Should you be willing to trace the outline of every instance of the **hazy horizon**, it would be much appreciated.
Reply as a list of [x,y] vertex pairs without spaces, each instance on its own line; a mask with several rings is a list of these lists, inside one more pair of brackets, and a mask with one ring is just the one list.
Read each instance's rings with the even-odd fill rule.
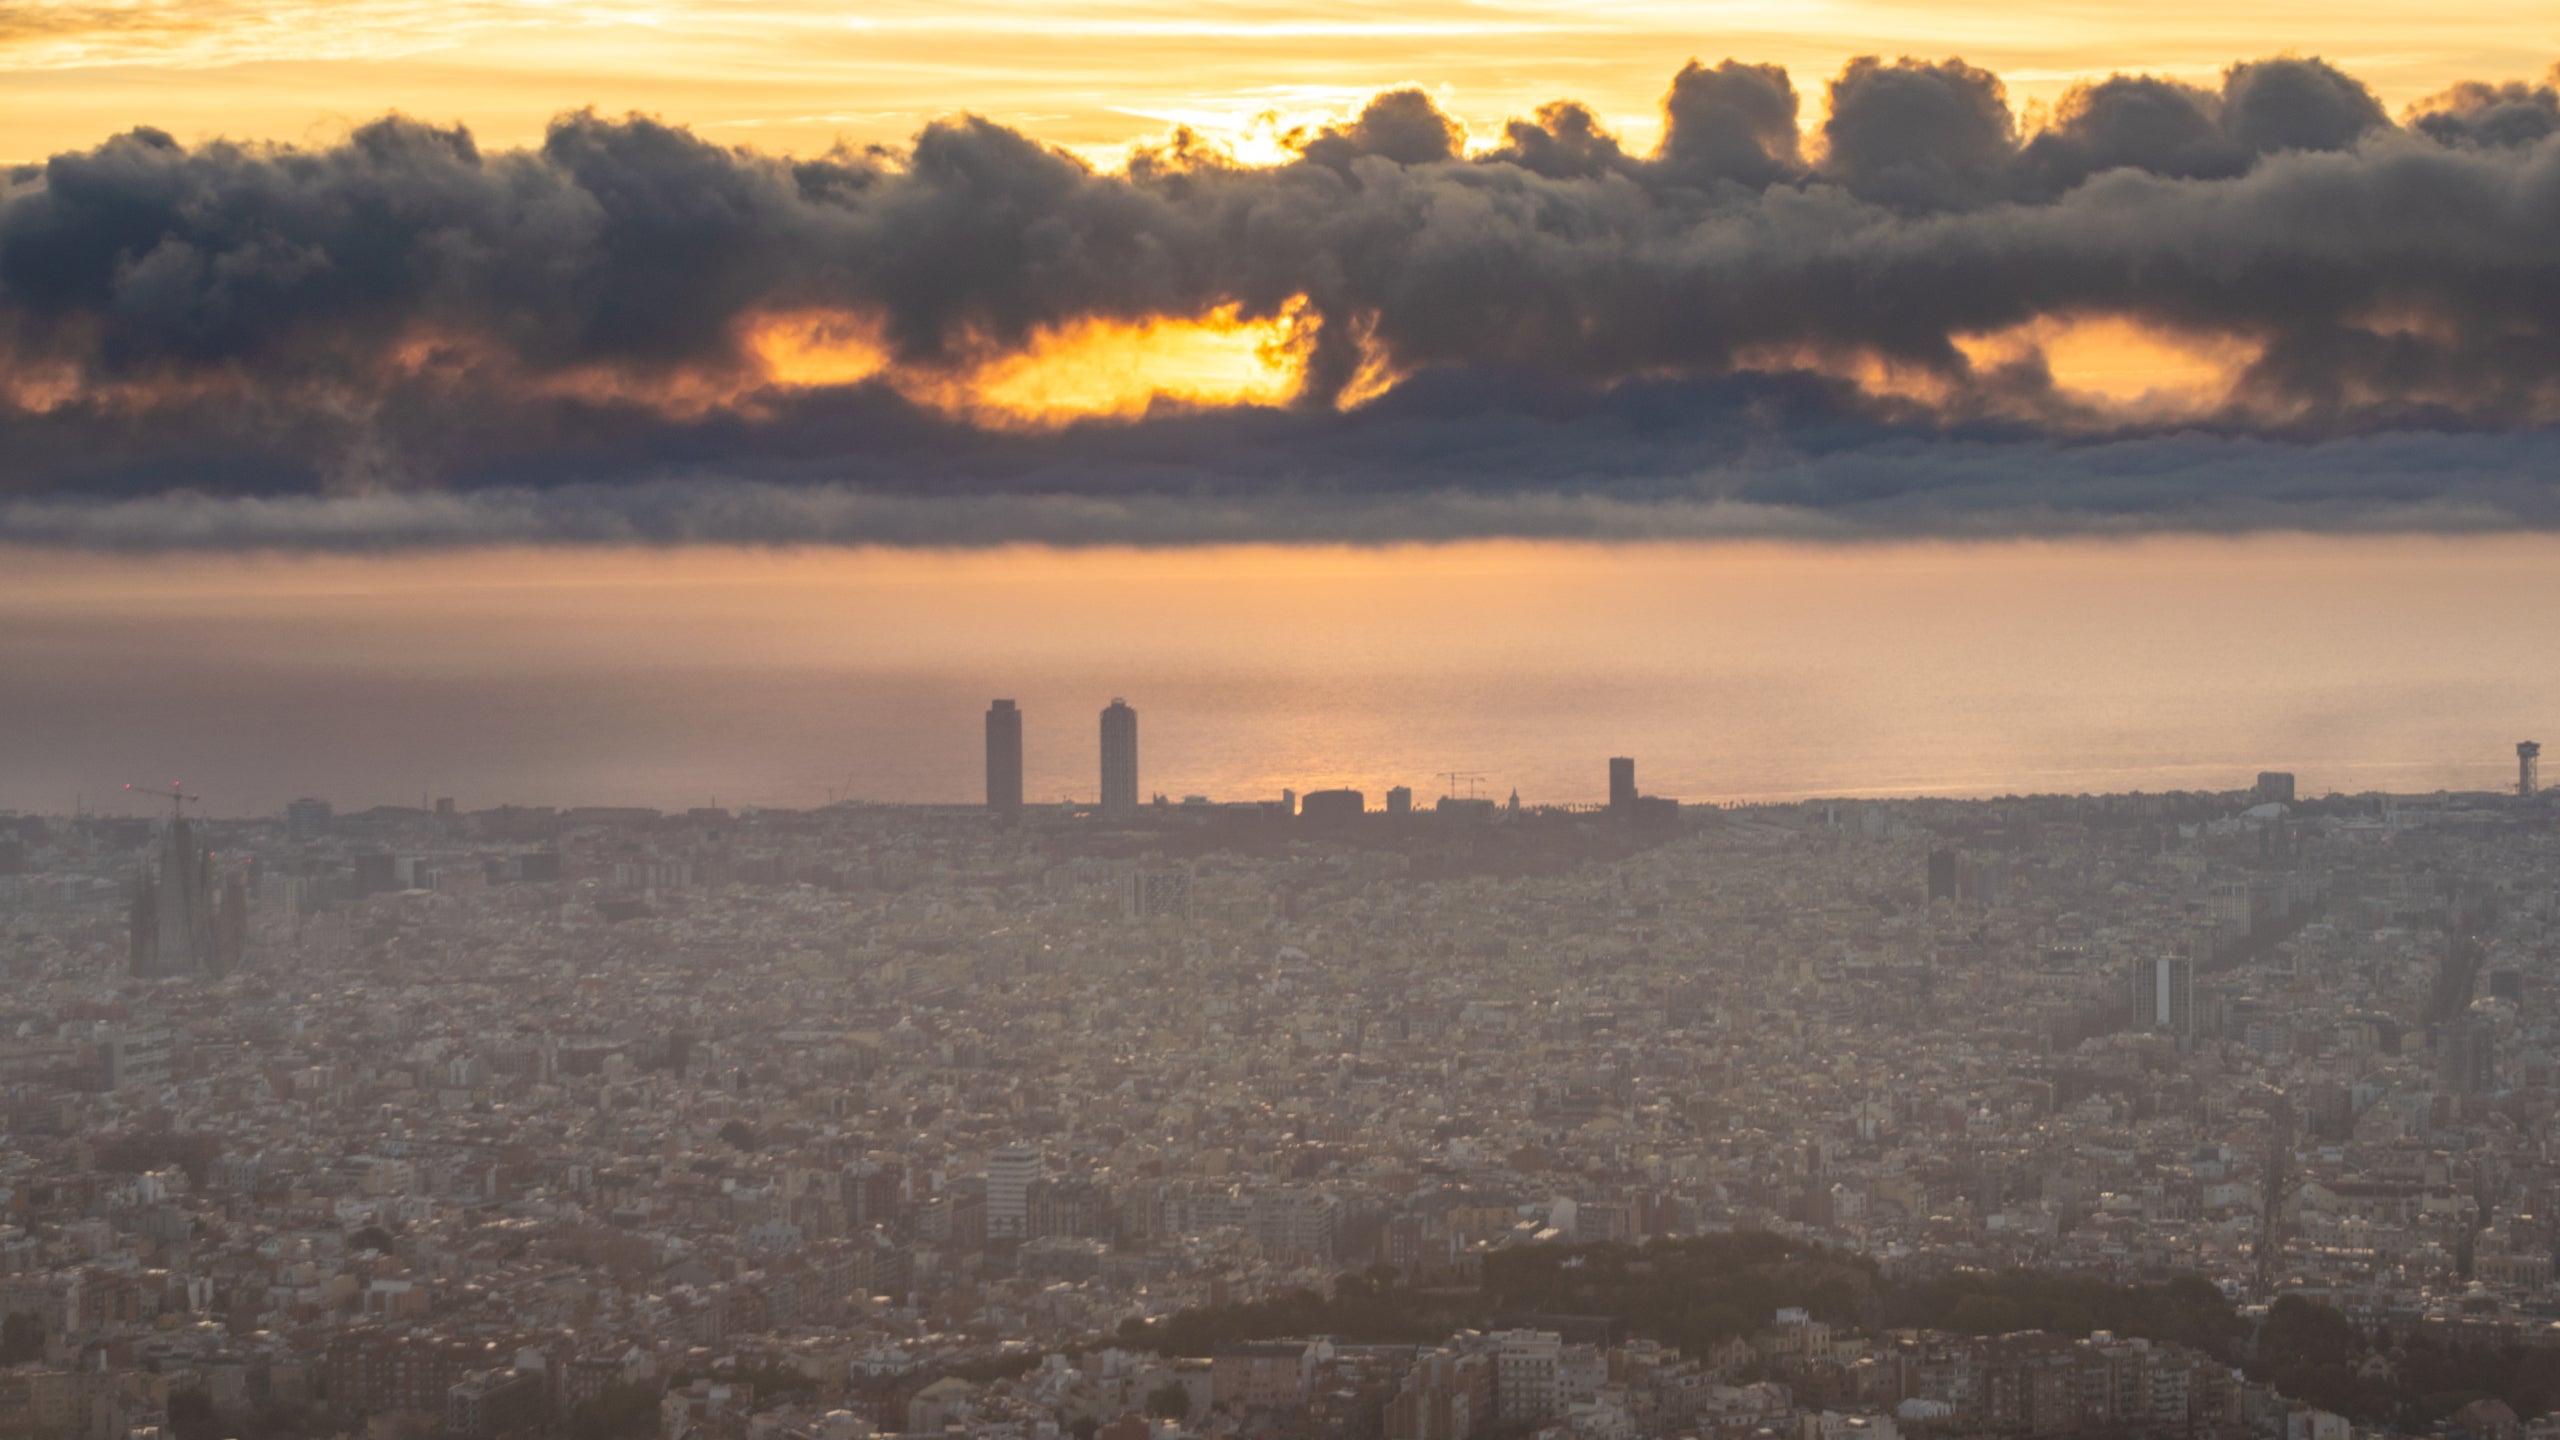
[[1644,789],[1692,801],[2241,788],[2262,768],[2296,771],[2306,792],[2504,788],[2514,746],[2560,714],[2560,669],[2530,662],[2560,601],[2560,538],[2263,538],[1867,545],[1470,543],[1433,547],[1053,551],[493,551],[364,558],[12,556],[0,584],[0,666],[19,679],[0,699],[0,804],[28,810],[151,809],[117,787],[184,779],[213,815],[269,814],[306,792],[350,808],[452,795],[462,803],[809,806],[844,799],[971,804],[981,799],[981,715],[998,695],[1024,706],[1028,799],[1094,798],[1097,712],[1117,695],[1140,711],[1141,792],[1253,799],[1338,785],[1441,794],[1440,771],[1483,771],[1485,792],[1537,804],[1601,799],[1608,755],[1635,755]]

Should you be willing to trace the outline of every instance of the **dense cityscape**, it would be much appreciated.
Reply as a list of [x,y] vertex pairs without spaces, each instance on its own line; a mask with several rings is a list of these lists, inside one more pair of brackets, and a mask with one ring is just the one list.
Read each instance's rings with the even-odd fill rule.
[[1636,758],[1607,759],[1605,804],[1535,805],[1462,771],[1387,796],[1142,797],[1137,711],[1102,712],[1096,803],[1025,803],[1020,709],[989,709],[984,803],[751,810],[290,804],[279,817],[206,818],[183,786],[156,795],[160,816],[0,816],[0,1436],[61,1440],[377,1439],[856,1440],[889,1433],[1019,1440],[1266,1437],[1914,1440],[1974,1436],[2547,1439],[2560,1435],[2560,814],[2520,744],[2512,787],[2475,793],[2331,795],[2272,771],[2222,792],[1687,806],[1639,790]]

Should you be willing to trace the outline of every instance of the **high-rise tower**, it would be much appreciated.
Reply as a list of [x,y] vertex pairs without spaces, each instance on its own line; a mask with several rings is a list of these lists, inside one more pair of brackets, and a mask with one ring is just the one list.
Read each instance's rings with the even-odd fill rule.
[[1023,806],[1023,761],[1022,716],[1013,699],[995,699],[985,717],[986,775],[986,802],[989,809],[1001,815],[1017,815]]
[[2520,797],[2530,799],[2538,794],[2538,759],[2540,748],[2539,742],[2527,741],[2518,743],[2516,748],[2519,766],[2518,793]]
[[1102,815],[1111,818],[1129,818],[1137,811],[1139,790],[1136,711],[1117,696],[1100,715],[1100,798]]
[[1638,797],[1635,776],[1635,760],[1631,757],[1614,757],[1609,760],[1609,806],[1614,813],[1625,815],[1633,813]]
[[2193,963],[2185,957],[2164,956],[2137,961],[2131,975],[2132,1022],[2135,1030],[2166,1031],[2178,1039],[2182,1050],[2195,1034]]

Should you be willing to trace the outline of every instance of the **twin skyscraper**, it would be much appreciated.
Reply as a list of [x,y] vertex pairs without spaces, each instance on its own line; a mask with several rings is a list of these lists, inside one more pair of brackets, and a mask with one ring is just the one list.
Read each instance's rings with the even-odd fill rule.
[[[1107,819],[1133,816],[1138,807],[1137,712],[1123,700],[1116,697],[1100,715],[1100,811]],[[996,699],[986,714],[985,727],[987,808],[1001,815],[1018,814],[1023,807],[1024,781],[1022,713],[1012,699]]]

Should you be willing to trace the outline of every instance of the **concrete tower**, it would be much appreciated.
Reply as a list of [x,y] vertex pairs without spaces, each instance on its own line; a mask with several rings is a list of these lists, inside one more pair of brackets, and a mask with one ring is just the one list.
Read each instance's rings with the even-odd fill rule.
[[1017,815],[1023,806],[1023,750],[1021,713],[1012,699],[994,699],[985,719],[987,807],[1000,815]]
[[2538,742],[2528,741],[2518,743],[2516,748],[2519,766],[2518,793],[2520,797],[2530,799],[2538,795],[2538,759],[2540,748]]
[[1633,813],[1638,797],[1635,775],[1635,760],[1630,757],[1614,757],[1609,760],[1609,806],[1613,812],[1623,815]]
[[1137,713],[1123,700],[1116,697],[1100,715],[1100,798],[1102,815],[1120,820],[1135,815],[1138,805]]

